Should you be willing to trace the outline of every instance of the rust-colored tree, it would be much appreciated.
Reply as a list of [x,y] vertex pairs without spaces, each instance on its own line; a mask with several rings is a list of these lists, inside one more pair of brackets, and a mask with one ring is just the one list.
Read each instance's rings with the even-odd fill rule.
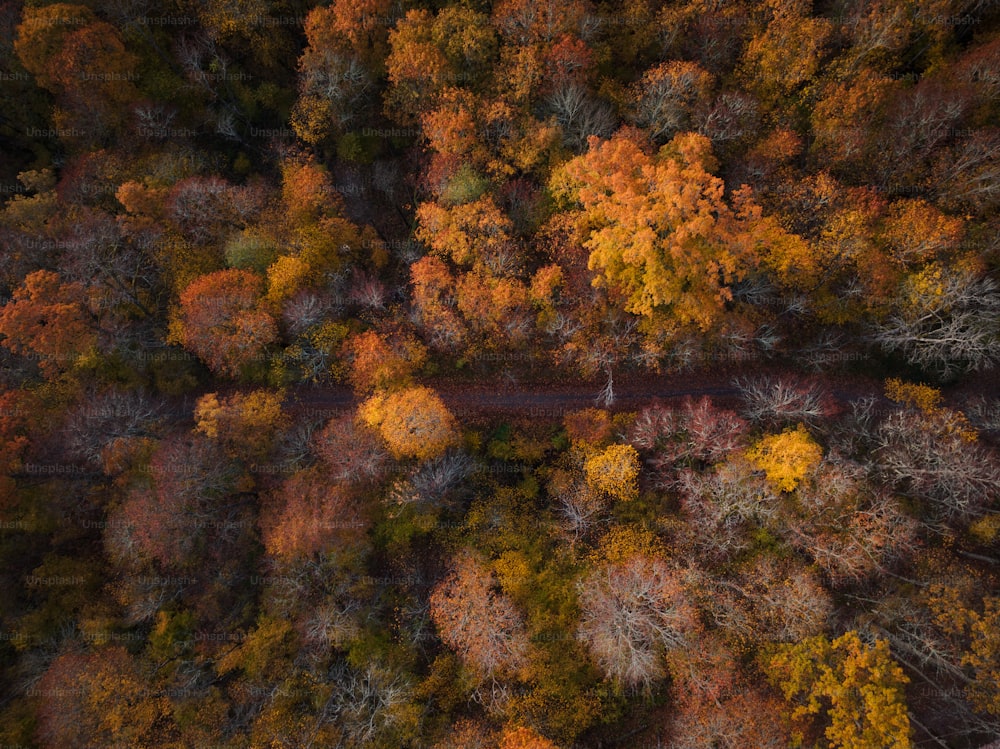
[[386,110],[399,121],[405,124],[415,124],[420,112],[427,110],[435,97],[455,76],[444,53],[435,43],[433,35],[433,17],[428,10],[410,10],[393,28],[389,36],[390,52],[386,64],[390,87],[386,95]]
[[29,415],[28,405],[32,402],[31,396],[23,391],[12,390],[0,393],[0,517],[6,518],[5,512],[16,505],[16,485],[10,474],[16,472],[21,466],[21,461],[29,445],[28,431]]
[[278,331],[274,319],[258,307],[263,288],[263,279],[251,271],[232,269],[213,272],[195,280],[181,294],[178,312],[171,329],[171,339],[178,342],[201,358],[216,374],[236,378],[246,366],[264,360],[268,346],[278,341]]
[[58,274],[50,271],[39,270],[28,275],[21,286],[15,290],[12,299],[0,309],[0,332],[4,337],[2,344],[15,353],[36,359],[43,374],[48,378],[72,368],[77,359],[96,343],[96,333],[84,305],[84,289],[79,283],[62,283]]
[[147,464],[135,468],[146,479],[131,490],[121,505],[114,509],[105,529],[105,543],[114,559],[127,567],[140,565],[144,560],[151,560],[167,567],[182,568],[198,564],[209,542],[238,539],[245,524],[239,506],[227,506],[222,500],[234,490],[236,476],[229,462],[217,447],[201,435],[171,437],[157,445]]
[[350,363],[350,381],[357,392],[364,393],[401,387],[410,384],[412,377],[427,361],[427,349],[411,336],[400,333],[380,334],[374,331],[365,331],[346,340],[343,350]]
[[106,135],[125,124],[129,105],[140,98],[136,86],[138,58],[127,50],[116,26],[98,19],[89,6],[61,3],[53,4],[26,8],[14,44],[14,49],[25,68],[34,75],[38,84],[56,95],[58,106],[54,119],[58,130],[67,132],[66,142],[100,143]]
[[436,350],[454,353],[458,352],[466,342],[469,332],[457,309],[455,277],[441,259],[433,256],[427,256],[412,264],[410,268],[412,288],[412,302],[420,325],[426,332],[428,343]]
[[43,747],[53,747],[110,745],[123,740],[136,749],[151,749],[177,740],[177,727],[173,719],[170,700],[151,686],[153,675],[122,647],[108,647],[89,654],[65,653],[55,658],[44,673],[37,687],[40,700],[37,737]]
[[734,656],[717,638],[709,636],[699,640],[695,648],[674,650],[668,655],[675,709],[669,724],[670,746],[676,749],[700,749],[711,746],[720,749],[735,749],[751,746],[767,749],[777,749],[790,746],[791,738],[781,714],[782,705],[779,699],[741,673]]
[[335,547],[358,541],[364,534],[365,524],[357,499],[349,486],[332,482],[323,470],[315,467],[298,472],[287,479],[263,507],[260,523],[265,547],[270,554],[288,560],[316,555]]
[[523,617],[507,594],[495,591],[496,581],[492,572],[469,552],[462,552],[453,561],[449,575],[433,589],[430,601],[432,618],[444,643],[455,651],[464,662],[482,676],[516,672],[528,663],[528,640]]
[[352,483],[363,483],[377,478],[383,472],[389,457],[384,445],[378,434],[358,421],[353,413],[346,413],[330,420],[315,436],[313,440],[315,452],[330,472],[334,481]]

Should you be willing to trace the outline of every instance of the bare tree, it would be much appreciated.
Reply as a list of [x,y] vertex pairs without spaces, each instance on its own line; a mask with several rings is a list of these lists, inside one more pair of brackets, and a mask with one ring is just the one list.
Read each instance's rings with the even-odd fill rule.
[[596,399],[597,405],[605,408],[610,406],[614,403],[615,399],[613,372],[612,368],[609,366],[605,368],[606,380],[605,385],[603,386]]
[[861,581],[877,572],[884,572],[897,562],[910,556],[916,547],[917,524],[903,509],[895,497],[883,491],[877,491],[866,481],[864,466],[829,455],[797,489],[794,503],[782,514],[779,530],[791,544],[812,558],[834,584],[838,585]]
[[877,398],[868,396],[850,402],[850,411],[836,423],[831,433],[831,449],[840,453],[861,458],[868,456],[872,449],[875,442],[878,425],[878,415]]
[[450,451],[444,455],[424,461],[407,476],[397,481],[389,491],[387,498],[390,503],[399,505],[414,504],[433,504],[440,505],[448,502],[448,497],[475,468],[468,455],[460,452]]
[[698,131],[712,140],[713,144],[723,144],[729,141],[755,136],[759,131],[760,109],[758,102],[751,95],[741,92],[724,92],[717,98],[713,107],[701,120]]
[[[409,719],[404,709],[411,699],[412,688],[405,677],[375,663],[368,663],[361,669],[341,662],[329,674],[328,682],[332,688],[326,701],[319,710],[316,721],[316,730],[325,725],[334,725],[341,730],[348,746],[385,745],[394,738],[393,732]],[[311,740],[306,746],[312,746]]]
[[586,644],[597,663],[607,677],[631,689],[648,688],[665,674],[663,650],[685,645],[697,625],[697,612],[687,598],[679,573],[662,560],[636,555],[618,563],[607,564],[590,573],[578,586],[582,613],[577,637]]
[[678,477],[682,509],[686,522],[686,541],[703,558],[715,561],[729,559],[750,546],[752,529],[772,524],[777,516],[779,501],[765,478],[753,469],[744,458],[738,457],[717,465],[713,470],[699,473],[691,470],[682,471]]
[[823,632],[829,624],[834,611],[833,600],[822,585],[818,575],[804,567],[764,556],[753,565],[746,568],[735,579],[714,581],[708,602],[716,623],[746,641],[796,642]]
[[903,354],[910,363],[936,373],[943,377],[950,377],[962,371],[979,371],[992,368],[1000,359],[1000,289],[991,278],[979,276],[967,269],[942,268],[930,274],[922,273],[907,280],[901,295],[906,304],[876,326],[872,339],[886,350]]
[[979,516],[985,508],[1000,497],[1000,461],[994,453],[955,428],[951,413],[944,409],[931,415],[904,409],[889,415],[879,427],[875,457],[880,474],[899,491],[923,502],[930,522],[962,523]]
[[560,87],[547,98],[547,107],[561,128],[567,144],[576,151],[581,151],[586,148],[589,137],[593,135],[602,138],[610,137],[616,123],[612,110],[608,105],[591,97],[586,88],[579,84],[571,83]]
[[884,571],[897,561],[910,556],[916,547],[916,522],[904,513],[896,499],[879,494],[864,507],[846,514],[833,524],[825,525],[813,523],[806,519],[793,520],[787,524],[788,534],[792,544],[805,551],[828,576],[833,584],[838,585],[861,581],[876,572]]
[[656,486],[667,488],[677,485],[677,468],[692,461],[716,464],[744,445],[747,423],[732,411],[715,407],[707,396],[696,401],[686,397],[679,409],[671,409],[657,403],[641,411],[630,428],[628,438],[632,445],[648,455],[646,461],[654,469]]
[[939,161],[936,175],[937,183],[941,185],[939,192],[941,199],[946,205],[962,208],[970,208],[983,213],[995,208],[1000,202],[1000,132],[995,128],[979,128],[973,135],[942,155]]
[[636,114],[637,123],[648,130],[651,138],[661,143],[667,141],[677,133],[687,128],[692,110],[698,104],[703,103],[712,85],[712,76],[693,62],[672,61],[658,65],[646,72],[641,80],[635,87],[635,94],[637,99]]
[[824,420],[830,413],[827,396],[815,386],[784,379],[764,377],[755,379],[737,379],[735,383],[744,401],[743,415],[755,424],[769,426],[780,426],[799,422],[815,426]]
[[963,412],[973,426],[981,431],[995,434],[1000,433],[1000,398],[989,399],[981,395],[970,398],[963,406]]
[[318,50],[311,47],[305,53],[300,64],[299,90],[303,98],[313,97],[331,104],[328,110],[338,130],[349,126],[358,112],[370,98],[374,88],[374,79],[367,67],[354,56],[346,56],[330,49]]
[[573,543],[589,534],[597,524],[610,503],[610,498],[606,493],[593,490],[582,477],[582,472],[557,469],[550,476],[547,486],[547,492],[554,503],[563,528]]
[[100,465],[102,452],[116,440],[137,437],[154,437],[158,422],[162,419],[162,413],[158,404],[140,392],[112,390],[105,393],[85,400],[70,413],[64,428],[68,453],[96,465]]

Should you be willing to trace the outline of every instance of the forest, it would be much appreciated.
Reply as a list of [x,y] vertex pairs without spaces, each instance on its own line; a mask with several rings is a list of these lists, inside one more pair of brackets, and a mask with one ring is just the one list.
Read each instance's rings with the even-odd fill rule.
[[553,0],[0,0],[0,749],[996,749],[1000,737],[1000,3],[989,0]]

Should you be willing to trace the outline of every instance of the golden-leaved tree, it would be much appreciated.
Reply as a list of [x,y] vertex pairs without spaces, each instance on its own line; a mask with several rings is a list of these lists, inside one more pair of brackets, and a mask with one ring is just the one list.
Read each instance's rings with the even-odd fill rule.
[[763,470],[774,489],[787,492],[795,490],[798,485],[822,459],[822,449],[812,438],[802,424],[793,429],[788,429],[781,433],[766,436],[748,450],[747,456],[758,469]]
[[592,137],[588,152],[564,164],[553,176],[550,187],[558,199],[576,207],[584,247],[590,252],[589,269],[595,272],[594,286],[606,286],[620,299],[625,310],[636,315],[709,330],[717,323],[726,304],[732,297],[730,286],[744,277],[755,261],[749,223],[723,199],[724,182],[712,174],[715,164],[709,139],[696,133],[680,133],[655,154],[645,134],[625,128],[605,142]]
[[605,493],[616,499],[629,500],[638,496],[638,478],[640,467],[638,452],[632,445],[613,445],[585,460],[584,467],[587,483],[591,488]]
[[380,393],[372,396],[359,407],[359,416],[363,422],[378,430],[395,457],[426,459],[438,456],[458,441],[458,426],[454,417],[437,394],[429,388],[422,386],[416,386],[386,394]]
[[887,640],[877,640],[871,645],[865,644],[853,630],[832,641],[824,636],[812,637],[793,645],[782,645],[765,661],[764,668],[769,677],[793,705],[792,718],[797,721],[824,714],[824,732],[830,746],[845,749],[867,749],[871,747],[884,747],[888,749],[908,749],[912,746],[909,720],[903,687],[909,680],[891,657]]

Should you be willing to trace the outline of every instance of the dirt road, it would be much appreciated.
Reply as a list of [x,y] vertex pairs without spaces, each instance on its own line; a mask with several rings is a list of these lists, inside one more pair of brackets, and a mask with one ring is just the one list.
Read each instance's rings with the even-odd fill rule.
[[[458,418],[505,414],[518,418],[559,421],[567,412],[597,405],[603,382],[589,381],[541,383],[500,382],[494,385],[474,384],[428,380],[424,383],[435,389]],[[692,372],[644,377],[633,375],[616,383],[614,400],[609,407],[612,411],[636,410],[654,401],[709,396],[721,404],[736,406],[739,391],[734,381],[741,376],[776,376],[780,373],[755,371],[744,373],[730,369],[724,371]],[[346,386],[324,387],[299,386],[289,391],[286,406],[292,414],[329,418],[343,413],[357,404],[358,398]],[[882,397],[884,383],[874,378],[813,376],[807,378],[786,373],[785,377],[815,385],[828,394],[836,405],[842,406],[864,396]]]

